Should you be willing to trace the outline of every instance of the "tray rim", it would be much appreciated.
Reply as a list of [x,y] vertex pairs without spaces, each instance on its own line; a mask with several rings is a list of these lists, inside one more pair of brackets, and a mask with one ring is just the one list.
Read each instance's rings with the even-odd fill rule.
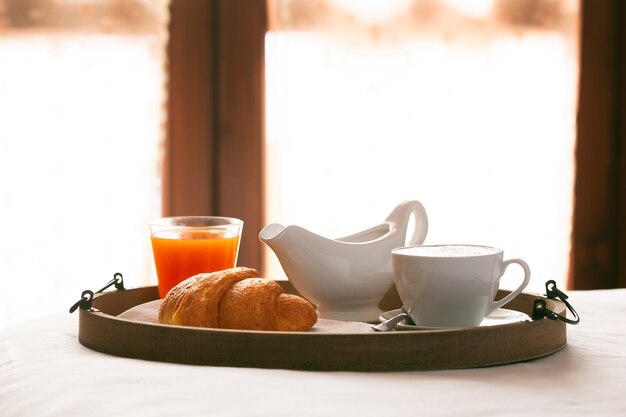
[[[136,321],[116,316],[132,307],[158,298],[157,286],[150,286],[97,294],[93,300],[94,311],[79,310],[79,342],[90,349],[117,356],[165,362],[200,365],[332,371],[393,371],[457,369],[500,365],[534,359],[552,354],[564,348],[567,339],[565,323],[546,319],[527,321],[494,326],[457,329],[405,330],[396,332],[338,333],[254,331],[187,327]],[[532,300],[543,298],[557,314],[564,313],[566,307],[562,302],[523,292],[506,306],[511,309],[522,311],[531,316]],[[288,281],[277,281],[288,292],[295,292]],[[506,295],[510,291],[499,291],[499,297]]]

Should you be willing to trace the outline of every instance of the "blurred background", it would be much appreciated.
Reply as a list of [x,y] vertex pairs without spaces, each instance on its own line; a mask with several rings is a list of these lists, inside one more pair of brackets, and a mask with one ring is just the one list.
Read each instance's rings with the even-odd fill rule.
[[147,221],[161,215],[161,177],[167,93],[166,55],[168,4],[164,1],[0,0],[0,188],[0,273],[4,289],[0,293],[0,324],[48,312],[66,310],[83,290],[100,288],[119,271],[135,285],[146,285],[151,277],[152,263]]
[[[165,215],[225,215],[245,220],[239,264],[259,268],[270,278],[285,278],[275,256],[258,242],[257,234],[266,223],[298,224],[327,237],[344,236],[380,223],[401,200],[420,199],[430,216],[428,243],[475,243],[502,247],[506,257],[523,257],[534,273],[528,291],[542,293],[547,279],[555,279],[561,288],[600,288],[626,285],[620,273],[620,177],[622,65],[619,25],[625,14],[620,1],[531,0],[0,0],[0,273],[5,290],[0,291],[0,325],[68,309],[84,289],[98,289],[120,271],[128,286],[156,285],[147,222]],[[511,270],[502,286],[512,289],[521,272]]]
[[578,3],[574,1],[497,1],[493,0],[391,1],[344,0],[319,2],[316,8],[308,1],[273,1],[266,40],[267,154],[268,217],[273,221],[303,225],[326,236],[344,236],[382,221],[399,200],[418,199],[425,205],[431,223],[426,243],[477,243],[504,248],[506,257],[524,257],[534,269],[533,290],[542,291],[542,277],[566,277],[569,260],[573,191],[575,126],[578,73]]

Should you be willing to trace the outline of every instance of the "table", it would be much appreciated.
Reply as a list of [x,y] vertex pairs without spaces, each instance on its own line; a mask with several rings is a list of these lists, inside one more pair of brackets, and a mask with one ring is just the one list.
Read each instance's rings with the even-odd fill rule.
[[89,350],[78,343],[78,320],[76,314],[57,314],[0,329],[0,417],[43,416],[291,416],[501,416],[626,416],[626,289],[569,292],[569,299],[582,317],[579,326],[568,326],[568,342],[564,349],[550,356],[522,363],[475,369],[439,371],[370,373],[346,372],[322,372],[195,366],[154,362],[115,357]]

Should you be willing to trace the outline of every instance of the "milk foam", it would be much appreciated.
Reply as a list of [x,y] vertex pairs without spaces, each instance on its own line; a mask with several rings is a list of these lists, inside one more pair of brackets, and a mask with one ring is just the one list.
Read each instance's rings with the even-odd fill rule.
[[432,246],[427,245],[423,246],[417,246],[398,249],[393,251],[395,253],[405,255],[439,257],[468,257],[494,254],[499,252],[500,250],[496,248],[484,246],[460,245],[440,245]]

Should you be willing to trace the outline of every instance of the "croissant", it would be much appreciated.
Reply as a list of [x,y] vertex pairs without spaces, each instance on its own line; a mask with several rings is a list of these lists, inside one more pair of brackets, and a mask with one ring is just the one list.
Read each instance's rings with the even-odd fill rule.
[[314,307],[306,300],[298,296],[284,293],[280,285],[274,281],[259,277],[259,272],[251,268],[239,267],[216,272],[198,274],[183,281],[170,290],[164,298],[159,310],[159,322],[164,324],[231,329],[254,330],[301,331],[309,330],[317,321],[317,315]]

